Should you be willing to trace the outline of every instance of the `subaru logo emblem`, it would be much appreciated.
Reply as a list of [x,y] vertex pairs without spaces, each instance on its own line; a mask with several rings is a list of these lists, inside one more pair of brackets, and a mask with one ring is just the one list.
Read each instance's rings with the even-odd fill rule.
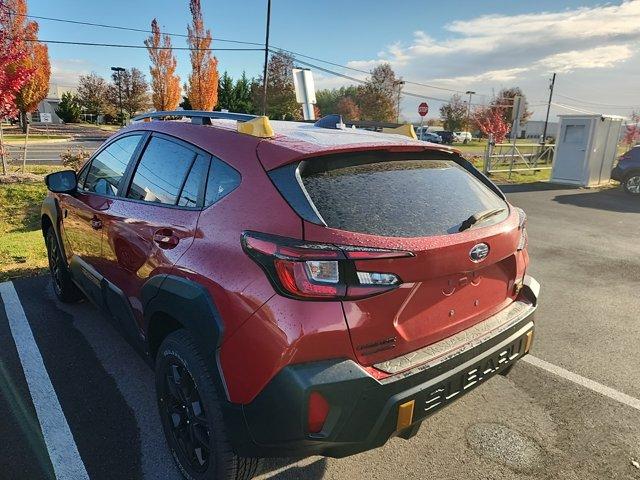
[[469,254],[471,260],[476,263],[483,261],[488,255],[489,251],[489,246],[485,243],[476,244],[470,251]]

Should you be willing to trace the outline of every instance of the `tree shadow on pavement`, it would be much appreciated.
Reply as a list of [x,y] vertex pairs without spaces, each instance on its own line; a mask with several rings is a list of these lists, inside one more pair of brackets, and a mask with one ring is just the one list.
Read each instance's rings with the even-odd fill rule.
[[258,479],[271,480],[319,480],[324,477],[327,465],[327,459],[322,457],[315,459],[307,459],[303,460],[290,458],[276,458],[264,460]]
[[619,189],[607,189],[605,190],[585,190],[581,192],[563,195],[559,195],[553,198],[554,201],[564,205],[571,205],[579,207],[622,213],[640,213],[640,197],[627,194]]

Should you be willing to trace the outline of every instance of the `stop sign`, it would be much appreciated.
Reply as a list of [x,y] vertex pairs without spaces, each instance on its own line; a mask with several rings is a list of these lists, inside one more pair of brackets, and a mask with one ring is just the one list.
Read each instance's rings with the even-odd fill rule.
[[418,107],[418,111],[419,115],[423,117],[426,116],[429,110],[428,104],[426,102],[422,102]]

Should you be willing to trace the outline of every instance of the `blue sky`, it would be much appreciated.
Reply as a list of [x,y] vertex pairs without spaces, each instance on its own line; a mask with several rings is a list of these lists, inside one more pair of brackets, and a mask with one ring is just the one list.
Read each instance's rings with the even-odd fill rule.
[[[585,0],[520,2],[510,1],[472,1],[425,2],[398,0],[391,5],[385,1],[312,1],[273,0],[271,41],[273,45],[366,70],[383,61],[390,61],[395,70],[407,80],[463,91],[471,89],[480,93],[473,102],[482,103],[501,87],[518,85],[525,89],[537,118],[544,116],[543,102],[547,94],[547,79],[552,71],[558,71],[559,104],[585,110],[626,115],[640,104],[637,78],[640,73],[640,1],[600,3]],[[156,16],[165,32],[185,33],[189,21],[188,0],[87,1],[71,0],[29,0],[29,12],[33,15],[63,18],[146,29]],[[148,72],[147,51],[79,46],[50,45],[54,83],[73,86],[79,74],[93,71],[107,77],[111,65],[135,67]],[[220,42],[216,38],[263,42],[266,0],[223,1],[202,0],[205,22],[214,34],[214,47],[235,46]],[[66,24],[40,20],[40,38],[47,40],[142,44],[146,34]],[[216,52],[220,70],[237,77],[244,69],[250,77],[260,73],[263,56],[262,52]],[[415,85],[406,85],[406,91],[445,100],[453,92]],[[318,87],[340,86],[350,82],[321,72],[314,72]],[[412,120],[419,99],[406,96],[403,100],[403,115]],[[180,76],[185,80],[188,73],[188,52],[177,52]],[[185,46],[185,39],[174,37],[174,46]],[[430,100],[432,112],[437,111],[440,101]],[[554,113],[571,113],[567,108],[554,107]],[[361,78],[367,76],[338,69],[342,72]]]

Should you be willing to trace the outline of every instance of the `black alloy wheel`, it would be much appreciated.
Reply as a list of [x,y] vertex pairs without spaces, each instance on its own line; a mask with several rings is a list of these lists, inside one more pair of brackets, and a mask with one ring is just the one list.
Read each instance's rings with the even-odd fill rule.
[[164,380],[164,387],[161,397],[161,414],[165,415],[171,436],[174,443],[178,448],[178,454],[182,462],[186,462],[193,470],[200,473],[207,470],[210,457],[210,439],[209,428],[205,410],[196,384],[190,374],[184,366],[174,360],[166,365]]

